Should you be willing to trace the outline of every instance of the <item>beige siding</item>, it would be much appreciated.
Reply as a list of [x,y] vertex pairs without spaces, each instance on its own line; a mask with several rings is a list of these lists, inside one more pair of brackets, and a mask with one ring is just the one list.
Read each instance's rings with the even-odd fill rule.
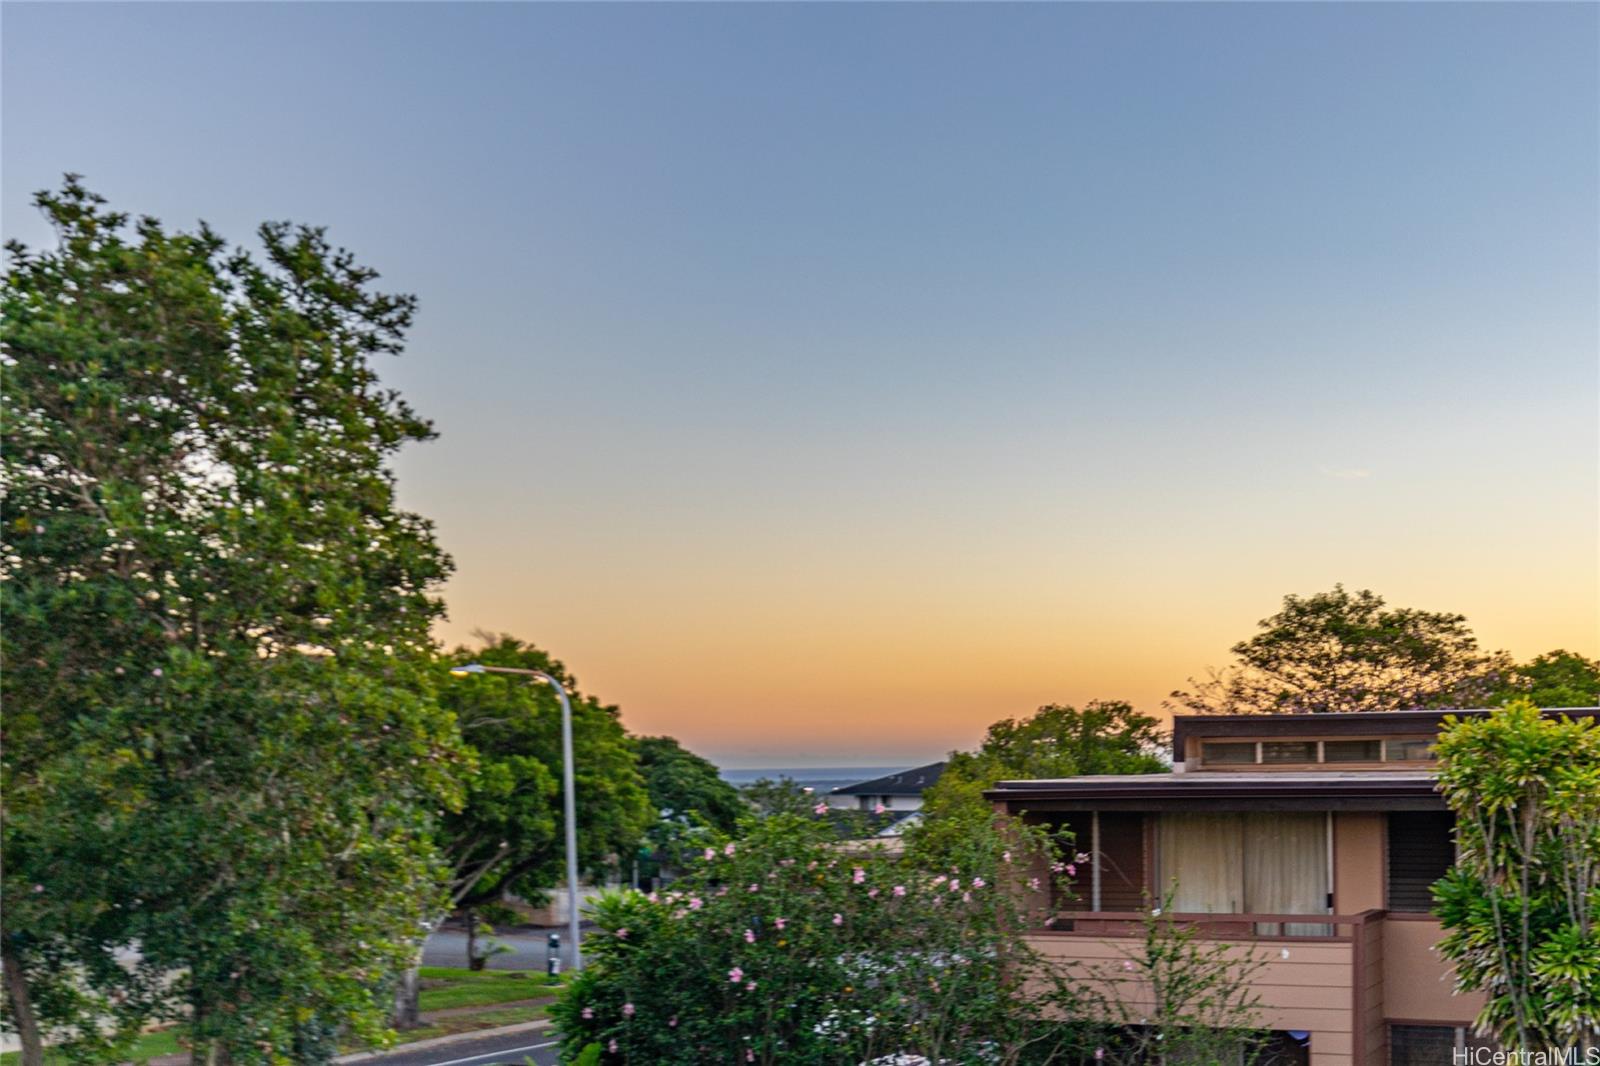
[[1441,937],[1441,925],[1435,920],[1399,920],[1392,918],[1383,922],[1384,992],[1384,1013],[1386,1018],[1468,1024],[1484,1004],[1481,993],[1453,994],[1453,969],[1432,947]]
[[1385,860],[1385,816],[1380,812],[1335,812],[1334,817],[1334,909],[1336,913],[1355,914],[1368,910],[1384,908]]
[[[1263,964],[1251,981],[1260,1002],[1260,1023],[1271,1029],[1310,1031],[1311,1035],[1314,1066],[1353,1066],[1351,1036],[1354,1020],[1352,983],[1353,945],[1346,942],[1299,943],[1291,940],[1231,944],[1230,955],[1238,959],[1259,958]],[[1135,1008],[1151,1004],[1150,992],[1131,977],[1121,977],[1120,964],[1137,946],[1136,940],[1087,936],[1042,934],[1029,939],[1036,951],[1081,975],[1101,974],[1118,988],[1119,998]]]

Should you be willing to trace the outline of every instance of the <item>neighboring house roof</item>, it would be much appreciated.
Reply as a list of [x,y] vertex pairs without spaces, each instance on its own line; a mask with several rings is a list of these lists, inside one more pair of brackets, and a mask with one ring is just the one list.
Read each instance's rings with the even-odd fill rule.
[[943,761],[831,790],[830,795],[918,795],[938,781],[947,764]]
[[[1489,709],[1456,709],[1310,714],[1212,715],[1181,715],[1173,718],[1173,749],[1181,754],[1185,749],[1185,741],[1190,738],[1218,739],[1238,736],[1283,737],[1349,734],[1367,736],[1400,735],[1440,731],[1447,715],[1463,719],[1480,718],[1493,712]],[[1546,715],[1558,714],[1573,718],[1600,718],[1600,708],[1544,708]]]

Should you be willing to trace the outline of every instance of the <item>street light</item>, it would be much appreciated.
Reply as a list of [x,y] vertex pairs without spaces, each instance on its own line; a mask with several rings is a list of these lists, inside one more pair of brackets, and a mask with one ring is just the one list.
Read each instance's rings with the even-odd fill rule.
[[486,673],[496,673],[526,676],[550,685],[557,695],[562,711],[563,782],[566,856],[569,899],[569,933],[574,971],[583,969],[579,937],[578,860],[576,846],[576,826],[574,789],[572,723],[571,707],[567,692],[558,680],[546,672],[530,669],[489,666],[478,663],[450,667],[451,676],[460,677]]

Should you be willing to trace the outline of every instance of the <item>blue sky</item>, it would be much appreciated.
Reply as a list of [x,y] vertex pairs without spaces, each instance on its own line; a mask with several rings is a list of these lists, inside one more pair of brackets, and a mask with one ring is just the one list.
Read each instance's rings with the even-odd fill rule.
[[320,223],[422,305],[410,350],[384,371],[443,434],[401,461],[404,500],[434,518],[458,565],[444,638],[508,629],[552,648],[639,730],[673,732],[731,764],[916,760],[974,742],[988,722],[1044,702],[1127,697],[1145,707],[1225,654],[1286,593],[1369,585],[1399,604],[1466,613],[1485,642],[1525,657],[1558,645],[1598,654],[1597,294],[1600,290],[1600,9],[1592,5],[841,5],[5,4],[0,212],[6,237],[48,240],[26,198],[73,169],[121,208],[243,237],[267,217]]

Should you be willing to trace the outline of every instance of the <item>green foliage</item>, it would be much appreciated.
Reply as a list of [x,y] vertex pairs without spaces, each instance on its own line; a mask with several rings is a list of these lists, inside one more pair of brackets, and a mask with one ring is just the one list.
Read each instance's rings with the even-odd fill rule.
[[1258,623],[1261,632],[1231,648],[1237,664],[1200,682],[1190,679],[1195,691],[1174,691],[1171,706],[1196,713],[1330,713],[1486,706],[1512,666],[1505,653],[1483,653],[1462,616],[1404,608],[1386,609],[1383,598],[1366,589],[1352,594],[1338,584],[1333,590],[1303,598],[1288,594],[1279,613]]
[[[372,290],[375,274],[328,244],[322,231],[276,223],[260,228],[261,258],[230,247],[209,229],[175,234],[148,217],[132,225],[70,177],[60,192],[35,198],[57,231],[57,247],[40,253],[12,243],[3,294],[4,431],[3,606],[5,965],[25,977],[38,1025],[82,1059],[104,1058],[150,1018],[180,1017],[196,1047],[220,1049],[235,1062],[320,1061],[339,1026],[369,1040],[383,1035],[373,989],[408,953],[418,922],[440,906],[438,868],[424,831],[433,811],[457,803],[456,777],[468,763],[431,691],[429,625],[442,608],[430,592],[449,570],[426,521],[396,507],[389,461],[403,444],[431,437],[431,428],[377,380],[373,357],[399,352],[414,302]],[[140,964],[124,969],[115,954],[137,943]],[[12,1001],[10,1022],[31,1026]]]
[[1159,908],[1145,910],[1140,935],[1117,961],[1078,964],[1077,972],[1092,991],[1090,1015],[1102,1022],[1093,1038],[1103,1050],[1104,1061],[1129,1066],[1157,1063],[1247,1063],[1255,1061],[1255,1047],[1262,1034],[1259,997],[1252,986],[1267,960],[1247,947],[1216,942],[1203,936],[1199,928],[1177,924],[1163,915],[1171,913],[1173,896],[1170,891]]
[[603,898],[596,907],[597,931],[586,944],[589,962],[553,1010],[569,1056],[599,1044],[604,1062],[854,1064],[898,1053],[925,1055],[929,1061],[1017,1062],[1020,1055],[1063,1044],[1075,1031],[1041,1017],[1069,994],[1016,933],[1041,921],[1020,902],[1034,897],[1005,888],[1047,857],[1041,837],[1005,837],[993,829],[969,840],[959,867],[933,872],[873,848],[842,850],[825,818],[778,814],[749,822],[744,839],[708,850],[670,891],[654,894],[623,893]]
[[1498,706],[1519,699],[1526,699],[1543,708],[1588,707],[1600,705],[1600,662],[1566,650],[1557,650],[1537,656],[1527,663],[1515,666],[1490,702]]
[[[453,903],[463,907],[494,900],[509,890],[533,899],[560,880],[565,863],[561,824],[561,746],[559,702],[551,687],[514,675],[481,674],[449,681],[440,699],[456,716],[463,739],[473,752],[480,770],[470,783],[463,809],[442,819],[439,843],[451,867]],[[615,856],[632,854],[654,816],[631,742],[621,724],[618,710],[582,693],[564,665],[533,645],[503,634],[488,639],[482,649],[458,648],[448,657],[452,663],[478,661],[487,665],[541,670],[558,679],[569,693],[573,718],[574,767],[580,865],[585,871],[599,873],[616,861]]]
[[1168,768],[1156,753],[1166,740],[1159,721],[1120,701],[1092,701],[1081,710],[1070,706],[1047,705],[1025,720],[1006,719],[991,726],[978,752],[953,752],[939,781],[924,794],[923,819],[909,834],[911,846],[937,859],[952,842],[964,841],[989,821],[991,808],[982,793],[1000,780],[1068,777],[1089,774],[1124,774],[1160,772]]
[[740,818],[745,812],[737,790],[723,779],[715,765],[681,746],[673,737],[638,737],[633,744],[652,804],[662,816],[687,820],[695,824],[703,824],[725,835],[735,831]]
[[1545,717],[1524,698],[1482,719],[1448,719],[1438,742],[1440,789],[1457,818],[1458,859],[1455,869],[1435,887],[1436,909],[1447,931],[1438,949],[1455,964],[1458,989],[1484,991],[1488,998],[1477,1024],[1507,1047],[1570,1048],[1600,1044],[1600,730],[1592,720]]
[[767,817],[783,814],[803,816],[811,812],[814,806],[823,801],[788,776],[781,776],[777,779],[760,778],[741,787],[739,793],[747,807],[756,817]]

